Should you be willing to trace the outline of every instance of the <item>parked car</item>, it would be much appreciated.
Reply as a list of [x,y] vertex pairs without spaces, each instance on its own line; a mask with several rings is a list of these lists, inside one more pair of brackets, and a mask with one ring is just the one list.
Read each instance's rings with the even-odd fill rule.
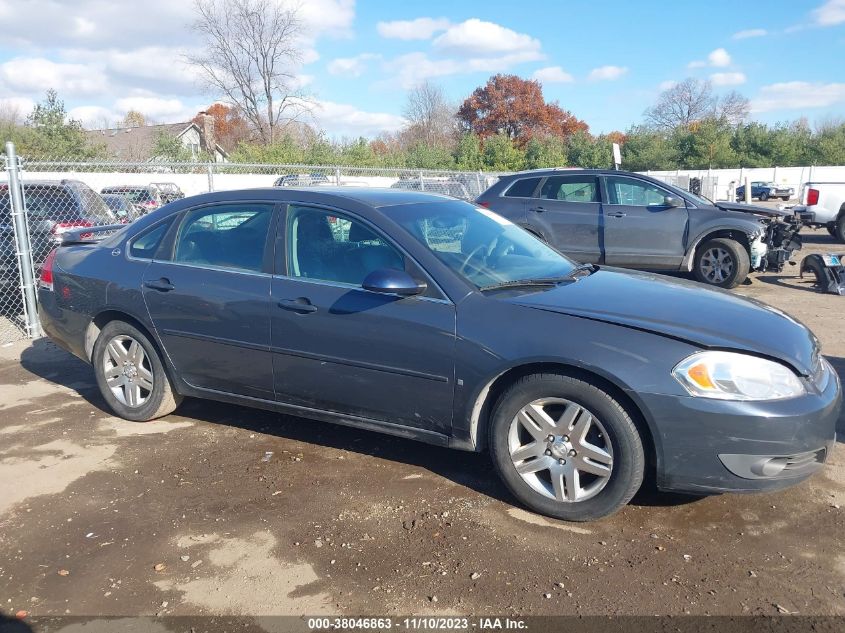
[[295,187],[325,185],[329,183],[329,179],[325,174],[319,173],[312,173],[308,174],[290,174],[282,176],[276,179],[273,186],[278,187]]
[[472,198],[465,184],[457,180],[445,178],[424,177],[422,178],[418,177],[405,177],[401,178],[390,187],[393,188],[414,191],[422,191],[447,195],[460,199],[469,200]]
[[[793,197],[795,193],[793,187],[783,186],[779,186],[772,182],[758,181],[750,182],[751,192],[750,199],[758,199],[761,201],[766,201],[771,198],[778,198],[787,201]],[[745,200],[745,186],[741,185],[736,188],[735,192],[737,203]]]
[[176,183],[160,182],[158,183],[151,183],[151,186],[155,187],[159,192],[163,205],[173,201],[183,199],[185,195]]
[[[56,245],[66,231],[83,227],[115,224],[116,218],[97,193],[81,182],[66,179],[59,181],[28,181],[23,183],[23,193],[29,221],[30,244],[33,263],[37,269]],[[12,218],[10,193],[7,183],[0,183],[0,290],[4,295],[11,289],[20,286],[18,258]]]
[[174,202],[97,243],[72,234],[50,257],[39,282],[41,324],[55,342],[92,364],[102,396],[117,416],[141,422],[169,414],[188,396],[254,406],[471,451],[488,450],[495,469],[515,497],[535,511],[569,520],[596,520],[629,502],[648,472],[662,489],[709,493],[778,489],[798,482],[820,469],[833,448],[841,405],[840,382],[809,329],[777,309],[690,282],[574,262],[507,219],[479,206],[438,195],[387,189],[276,189],[215,192]]
[[816,227],[825,227],[832,236],[840,242],[845,242],[845,182],[808,182],[803,185],[799,204],[793,209],[797,217],[806,224]]
[[132,203],[131,199],[127,196],[119,194],[101,194],[103,200],[113,213],[119,222],[124,223],[129,223],[133,221],[143,213]]
[[791,213],[768,208],[725,202],[714,202],[647,176],[622,171],[567,169],[545,169],[504,176],[478,198],[477,202],[529,230],[569,256],[584,262],[642,269],[693,272],[700,282],[729,289],[743,282],[750,271],[781,270],[793,251],[801,248],[800,224]]
[[101,189],[101,194],[117,194],[129,197],[133,204],[143,213],[147,213],[162,206],[163,201],[158,189],[154,186],[120,185],[118,186],[109,186]]

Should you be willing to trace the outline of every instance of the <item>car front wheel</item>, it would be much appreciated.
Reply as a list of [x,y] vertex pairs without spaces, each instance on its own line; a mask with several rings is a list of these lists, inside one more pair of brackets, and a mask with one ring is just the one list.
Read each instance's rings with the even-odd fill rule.
[[586,381],[563,374],[534,374],[520,379],[501,395],[494,410],[489,437],[491,456],[500,478],[519,501],[534,511],[556,518],[573,521],[590,521],[613,514],[629,502],[641,485],[644,472],[644,452],[639,434],[630,416],[618,401],[601,388]]
[[122,321],[111,321],[102,328],[93,348],[92,360],[98,385],[103,396],[111,409],[120,417],[134,421],[147,421],[161,417],[173,412],[181,401],[181,396],[175,392],[156,349],[146,335],[132,325]]
[[759,199],[761,201],[767,201],[769,198],[769,194],[766,192],[764,192],[760,194]]
[[748,252],[743,245],[736,241],[728,238],[716,238],[707,241],[698,248],[694,260],[694,270],[697,280],[704,283],[724,288],[734,288],[745,280],[750,270],[750,260]]
[[832,232],[833,237],[840,242],[845,242],[845,214],[842,214],[834,224],[834,229]]

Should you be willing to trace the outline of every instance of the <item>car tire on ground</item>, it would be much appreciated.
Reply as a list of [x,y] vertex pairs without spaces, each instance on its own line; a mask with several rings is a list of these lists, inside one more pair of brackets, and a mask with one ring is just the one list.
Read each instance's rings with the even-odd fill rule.
[[641,486],[645,467],[644,451],[639,433],[629,414],[622,405],[604,390],[588,381],[560,373],[532,374],[519,379],[502,394],[495,405],[488,434],[491,457],[500,478],[515,497],[528,508],[543,514],[570,521],[589,521],[609,516],[627,504]]
[[836,235],[836,224],[834,223],[829,223],[824,226],[830,235],[835,237]]
[[149,421],[166,415],[174,411],[183,398],[175,392],[156,349],[146,335],[129,323],[116,320],[110,322],[103,327],[93,347],[92,360],[98,385],[103,396],[111,409],[120,417],[134,421]]
[[845,214],[842,214],[833,225],[833,230],[831,233],[835,239],[841,242],[845,243]]
[[700,282],[724,288],[734,288],[746,279],[750,270],[750,260],[748,252],[743,244],[729,238],[713,238],[700,245],[696,252],[694,260],[694,271],[696,279]]
[[769,198],[769,194],[766,192],[762,192],[759,197],[759,200],[764,202],[768,200]]
[[786,202],[791,198],[788,196],[783,196],[782,199],[785,203]]

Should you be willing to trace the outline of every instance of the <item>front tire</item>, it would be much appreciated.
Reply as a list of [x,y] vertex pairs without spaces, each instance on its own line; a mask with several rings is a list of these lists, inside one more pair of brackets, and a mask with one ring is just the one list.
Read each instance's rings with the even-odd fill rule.
[[760,193],[759,200],[764,202],[768,200],[769,198],[769,194],[766,192]]
[[694,261],[694,271],[697,280],[703,283],[723,288],[734,288],[746,279],[750,270],[750,258],[745,246],[734,240],[727,238],[716,238],[707,241],[698,248]]
[[117,320],[110,322],[103,327],[93,347],[92,360],[98,385],[103,396],[109,406],[118,416],[131,421],[149,421],[166,415],[174,411],[183,399],[175,392],[156,349],[146,335],[129,323]]
[[494,409],[489,436],[489,444],[492,460],[501,479],[515,497],[528,508],[548,516],[571,521],[591,521],[611,515],[628,503],[642,484],[645,463],[642,442],[630,415],[610,394],[587,381],[563,374],[534,374],[519,379],[501,395]]
[[837,241],[845,243],[845,214],[842,214],[837,220],[834,225],[834,230],[832,233],[833,236]]

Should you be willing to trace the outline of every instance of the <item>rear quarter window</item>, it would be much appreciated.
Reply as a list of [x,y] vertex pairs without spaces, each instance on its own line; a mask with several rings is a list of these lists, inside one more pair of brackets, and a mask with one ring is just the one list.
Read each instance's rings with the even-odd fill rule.
[[540,178],[523,178],[515,181],[505,192],[504,197],[522,197],[527,198],[532,196],[540,181]]

